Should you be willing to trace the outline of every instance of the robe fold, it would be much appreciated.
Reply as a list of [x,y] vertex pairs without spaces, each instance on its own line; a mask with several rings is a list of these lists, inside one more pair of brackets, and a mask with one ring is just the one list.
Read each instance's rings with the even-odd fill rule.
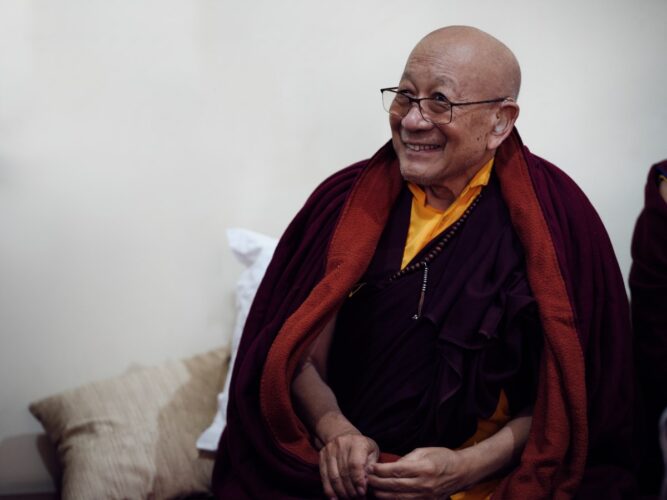
[[[427,294],[423,316],[416,321],[403,313],[403,331],[413,330],[433,342],[432,324],[444,325],[437,337],[437,349],[419,352],[412,338],[398,336],[420,363],[439,355],[432,368],[417,375],[421,385],[410,394],[407,380],[397,391],[408,391],[383,412],[362,412],[353,394],[346,396],[343,389],[350,386],[342,370],[333,374],[333,385],[339,384],[343,403],[370,421],[364,424],[387,432],[383,460],[394,459],[414,445],[427,445],[434,436],[422,433],[404,405],[411,398],[418,402],[416,410],[436,433],[438,442],[454,446],[474,433],[474,418],[492,413],[501,384],[515,408],[533,400],[533,425],[519,465],[501,483],[493,498],[627,498],[633,491],[632,419],[633,383],[632,350],[627,299],[614,253],[601,221],[583,193],[561,170],[527,151],[515,130],[496,152],[494,195],[484,198],[433,263],[434,268],[455,264],[443,276],[450,275],[466,264],[462,250],[489,220],[489,253],[478,256],[480,265],[499,270],[498,288],[492,297],[506,297],[502,308],[473,292],[459,307],[434,275],[433,287],[444,293]],[[353,321],[351,291],[366,277],[392,267],[392,251],[379,255],[378,246],[395,225],[404,186],[390,142],[371,158],[340,171],[318,187],[283,235],[250,311],[234,367],[226,428],[221,438],[213,476],[213,491],[218,498],[322,498],[317,453],[291,403],[290,384],[302,355],[333,315],[340,309],[343,321]],[[526,333],[508,334],[502,351],[494,352],[493,335],[499,322],[510,332],[515,316],[518,323],[538,320],[543,339],[542,354],[511,361],[512,353],[528,353],[532,350],[519,348]],[[354,338],[335,339],[331,356],[343,356],[354,344]],[[456,282],[476,284],[475,269],[467,269]],[[358,293],[382,293],[382,278]],[[417,307],[416,293],[401,307],[408,312]],[[461,410],[446,403],[450,397],[462,401]],[[501,375],[495,387],[485,374]],[[504,353],[510,361],[506,369],[498,363]],[[462,348],[479,353],[458,358]],[[400,437],[401,421],[411,431]],[[390,425],[392,411],[403,414]],[[418,281],[420,273],[400,279]],[[538,377],[534,376],[530,361],[537,365]],[[500,231],[504,219],[511,231]],[[385,300],[396,298],[386,289]],[[436,377],[430,387],[425,377]]]
[[641,425],[643,451],[640,478],[641,491],[645,494],[658,494],[664,467],[658,439],[658,423],[660,415],[667,405],[667,314],[665,310],[667,303],[667,203],[659,194],[658,169],[667,170],[667,161],[663,161],[650,169],[645,189],[645,205],[636,223],[632,243],[632,264],[629,281],[632,300],[632,320],[636,341],[636,355],[644,418]]

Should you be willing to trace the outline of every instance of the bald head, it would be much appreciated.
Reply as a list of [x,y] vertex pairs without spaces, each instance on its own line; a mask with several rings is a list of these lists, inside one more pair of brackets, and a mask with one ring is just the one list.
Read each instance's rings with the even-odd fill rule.
[[[496,151],[512,132],[519,113],[519,107],[516,101],[520,85],[520,70],[516,58],[505,45],[493,37],[475,28],[460,26],[453,26],[434,31],[422,39],[410,54],[396,92],[401,97],[397,105],[392,100],[389,119],[392,132],[392,144],[397,154],[402,175],[408,181],[428,187],[427,202],[433,206],[433,199],[448,202],[439,207],[445,209],[481,168],[494,157]],[[446,99],[453,105],[447,106]]]
[[406,72],[409,70],[411,63],[439,65],[442,72],[442,78],[456,84],[458,97],[468,99],[485,99],[497,97],[511,97],[516,100],[520,91],[521,73],[517,59],[507,46],[492,36],[476,28],[465,26],[450,26],[433,31],[422,39],[413,50],[406,66]]

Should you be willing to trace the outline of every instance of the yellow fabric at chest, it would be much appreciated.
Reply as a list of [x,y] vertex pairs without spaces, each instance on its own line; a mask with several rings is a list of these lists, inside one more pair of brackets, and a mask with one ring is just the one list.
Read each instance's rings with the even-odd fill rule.
[[466,186],[457,198],[444,212],[437,210],[426,204],[426,194],[420,187],[412,183],[407,184],[413,195],[409,228],[401,266],[403,268],[434,238],[457,220],[471,204],[481,191],[483,186],[488,184],[493,164],[493,158],[480,169]]

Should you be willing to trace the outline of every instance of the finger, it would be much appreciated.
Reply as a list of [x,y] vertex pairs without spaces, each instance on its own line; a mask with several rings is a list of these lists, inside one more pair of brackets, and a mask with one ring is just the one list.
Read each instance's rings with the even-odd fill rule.
[[352,498],[357,496],[357,495],[351,476],[351,472],[348,463],[347,450],[345,450],[345,453],[339,454],[338,457],[338,468],[346,494],[346,498]]
[[348,498],[339,470],[337,460],[335,456],[327,456],[326,463],[328,471],[328,477],[331,485],[335,493],[335,496],[342,498]]
[[423,499],[429,497],[425,497],[423,494],[411,493],[404,493],[398,494],[394,492],[383,492],[379,491],[374,493],[374,498],[382,499],[401,500]]
[[378,461],[379,457],[379,449],[376,444],[375,447],[371,447],[371,450],[367,457],[366,462],[366,468],[374,464]]
[[325,496],[330,499],[337,497],[329,479],[329,474],[326,462],[326,455],[321,452],[320,457],[319,466],[321,479]]
[[423,448],[418,448],[400,458],[397,462],[406,461],[411,461],[418,460],[424,457],[424,456],[427,452],[427,450]]
[[348,459],[348,467],[350,474],[350,478],[353,484],[356,495],[363,496],[366,492],[366,475],[365,466],[367,462],[367,450],[359,447],[354,447],[350,452]]
[[368,476],[368,486],[377,492],[378,491],[400,493],[416,493],[421,491],[423,480],[420,478],[381,478],[372,474]]
[[381,499],[397,499],[399,498],[396,494],[395,492],[390,492],[374,491],[374,498]]
[[400,478],[417,477],[419,469],[419,462],[411,460],[401,460],[391,463],[375,463],[370,468],[370,473],[378,477],[393,478]]

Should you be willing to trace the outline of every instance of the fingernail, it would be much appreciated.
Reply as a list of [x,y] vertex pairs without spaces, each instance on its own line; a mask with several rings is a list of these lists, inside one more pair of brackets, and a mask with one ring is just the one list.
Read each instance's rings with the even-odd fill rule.
[[360,487],[357,489],[357,493],[361,496],[363,496],[365,493],[364,488]]

